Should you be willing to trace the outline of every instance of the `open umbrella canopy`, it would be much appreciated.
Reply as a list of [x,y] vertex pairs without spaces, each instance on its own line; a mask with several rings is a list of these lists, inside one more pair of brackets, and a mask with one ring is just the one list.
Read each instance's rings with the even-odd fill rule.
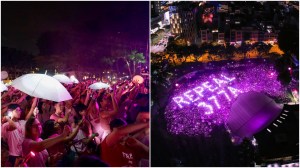
[[44,74],[27,74],[22,76],[15,79],[12,84],[13,87],[31,96],[48,100],[59,102],[72,99],[71,95],[69,93],[66,89],[59,81],[54,78]]
[[66,84],[73,84],[72,80],[68,77],[66,75],[60,74],[56,74],[58,75],[54,75],[53,78],[57,79],[59,82]]
[[2,80],[0,86],[1,84],[1,92],[6,91],[4,90],[8,90],[8,89],[4,83],[3,82]]
[[238,136],[242,138],[251,136],[265,128],[279,116],[283,108],[283,105],[277,104],[275,101],[264,94],[251,91],[251,92],[244,93],[239,96],[236,101],[232,104],[231,109],[228,120],[228,125],[233,135]]
[[96,82],[98,83],[95,83],[89,86],[90,89],[96,90],[104,88],[108,88],[111,87],[107,84],[100,82]]
[[70,75],[70,79],[73,83],[77,83],[76,84],[80,82],[78,80],[73,74],[71,77]]

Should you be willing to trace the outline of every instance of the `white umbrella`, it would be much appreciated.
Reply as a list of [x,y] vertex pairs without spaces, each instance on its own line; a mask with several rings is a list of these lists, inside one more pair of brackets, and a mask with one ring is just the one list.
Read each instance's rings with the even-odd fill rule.
[[2,80],[0,86],[1,84],[1,92],[6,91],[4,90],[8,90],[8,89],[4,83],[3,82]]
[[95,90],[104,88],[108,88],[111,87],[107,84],[100,82],[96,82],[98,83],[95,83],[89,86],[90,89],[94,89]]
[[27,74],[22,76],[15,79],[12,84],[13,87],[31,96],[48,100],[59,102],[72,99],[71,95],[69,93],[66,89],[59,81],[54,78],[44,74]]
[[77,84],[78,83],[80,82],[75,78],[76,77],[72,75],[70,78],[70,79],[72,82]]
[[56,74],[58,75],[54,75],[53,78],[57,79],[59,82],[66,84],[73,84],[72,80],[68,77],[66,75],[60,74]]

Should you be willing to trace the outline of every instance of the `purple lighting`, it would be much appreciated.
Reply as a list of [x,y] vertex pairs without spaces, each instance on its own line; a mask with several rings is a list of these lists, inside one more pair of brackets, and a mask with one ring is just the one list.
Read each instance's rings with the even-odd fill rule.
[[285,98],[286,96],[286,90],[277,80],[277,74],[273,67],[269,65],[256,65],[256,66],[244,68],[238,68],[227,70],[223,69],[219,71],[210,71],[198,73],[193,72],[194,75],[187,74],[189,82],[179,82],[178,87],[176,87],[172,94],[173,99],[168,104],[165,111],[165,117],[167,121],[167,127],[169,132],[176,134],[184,134],[190,136],[202,135],[209,136],[214,125],[219,125],[227,122],[231,106],[238,96],[242,93],[252,91],[264,93],[272,97]]

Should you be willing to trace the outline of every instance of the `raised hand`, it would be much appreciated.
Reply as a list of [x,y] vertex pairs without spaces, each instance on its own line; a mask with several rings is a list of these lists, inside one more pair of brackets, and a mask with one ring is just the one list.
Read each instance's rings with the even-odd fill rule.
[[62,132],[63,137],[67,137],[70,133],[71,132],[71,128],[67,125],[65,125],[64,127],[63,134]]
[[36,117],[39,112],[38,108],[36,106],[33,112],[33,115]]

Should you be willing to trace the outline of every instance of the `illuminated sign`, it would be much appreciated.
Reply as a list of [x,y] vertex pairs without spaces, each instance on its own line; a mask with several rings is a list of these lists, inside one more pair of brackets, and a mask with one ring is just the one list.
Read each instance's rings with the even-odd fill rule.
[[[221,108],[219,98],[223,98],[224,100],[231,101],[233,96],[235,98],[240,93],[242,93],[242,91],[236,88],[228,86],[235,80],[235,78],[231,78],[224,75],[221,75],[222,78],[212,78],[212,80],[201,83],[200,85],[188,90],[181,95],[178,96],[173,98],[173,101],[177,104],[179,108],[182,108],[186,106],[194,105],[203,108],[205,108],[205,114],[209,115],[214,113],[214,109],[219,109]],[[210,96],[204,97],[204,92]]]
[[209,136],[212,130],[214,125],[218,125],[226,123],[232,105],[240,94],[251,91],[262,92],[272,97],[285,98],[287,97],[286,90],[277,79],[277,73],[271,65],[253,65],[249,67],[252,63],[234,68],[239,65],[237,63],[232,65],[231,70],[224,69],[216,71],[211,71],[198,73],[194,72],[184,76],[185,82],[173,84],[176,86],[166,107],[164,115],[167,122],[167,128],[169,132],[176,134],[183,134],[191,136],[200,135],[200,134]]

